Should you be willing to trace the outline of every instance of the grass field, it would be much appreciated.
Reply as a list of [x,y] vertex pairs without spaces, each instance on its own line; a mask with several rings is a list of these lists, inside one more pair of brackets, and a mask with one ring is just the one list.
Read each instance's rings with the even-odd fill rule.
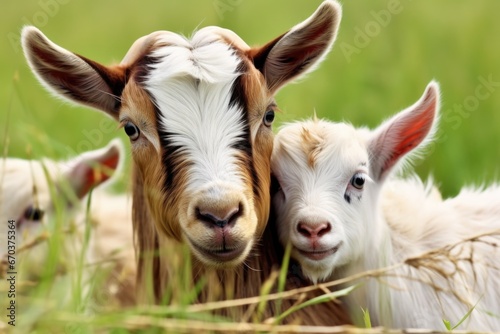
[[[314,110],[319,117],[374,127],[386,118],[416,101],[430,80],[435,79],[442,85],[442,115],[438,140],[424,160],[416,162],[416,171],[425,178],[432,173],[445,196],[455,195],[464,184],[487,184],[500,178],[500,19],[500,2],[493,0],[452,0],[430,1],[394,0],[344,1],[340,32],[334,48],[320,68],[298,83],[284,88],[277,96],[278,105],[284,111],[278,115],[276,132],[280,123],[312,116]],[[121,137],[128,147],[126,135],[101,114],[84,108],[71,106],[50,96],[37,82],[27,66],[19,42],[19,33],[22,25],[35,24],[52,40],[63,47],[105,64],[119,62],[134,40],[155,30],[169,30],[189,36],[198,26],[217,25],[236,31],[249,45],[265,43],[304,19],[314,11],[320,1],[260,0],[109,1],[85,0],[22,0],[3,3],[0,18],[0,148],[10,156],[38,158],[44,156],[60,158],[103,146],[112,138]],[[125,172],[117,189],[127,188],[128,176]]]
[[[498,179],[500,156],[500,22],[497,17],[500,3],[493,0],[445,0],[437,2],[372,0],[363,2],[344,1],[341,28],[335,47],[320,68],[297,84],[286,87],[278,94],[277,101],[283,113],[278,116],[278,123],[309,117],[315,109],[320,117],[373,127],[389,116],[416,101],[430,80],[435,78],[442,86],[442,118],[439,142],[425,160],[417,163],[417,171],[423,176],[433,173],[446,195],[455,194],[465,184],[478,184]],[[37,0],[4,4],[1,14],[0,93],[0,138],[9,137],[8,154],[14,156],[44,156],[59,157],[104,145],[110,137],[125,136],[99,113],[70,106],[49,96],[29,71],[18,43],[19,31],[24,24],[36,24],[54,41],[70,50],[107,64],[119,61],[136,38],[155,30],[169,30],[188,35],[198,26],[219,25],[233,30],[250,44],[261,44],[280,34],[312,13],[320,1],[274,1],[252,0],[168,1],[146,0],[140,3],[127,1]]]

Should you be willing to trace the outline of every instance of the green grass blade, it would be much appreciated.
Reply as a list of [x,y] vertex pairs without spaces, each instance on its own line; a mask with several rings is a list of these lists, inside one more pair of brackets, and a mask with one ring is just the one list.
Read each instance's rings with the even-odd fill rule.
[[442,320],[444,324],[444,325],[447,330],[447,331],[451,331],[452,330],[450,321],[448,320],[444,319]]
[[347,295],[359,286],[357,285],[350,286],[344,289],[324,294],[308,300],[300,304],[290,308],[285,311],[277,317],[276,322],[279,322],[294,312],[306,307],[326,302],[330,302],[334,299]]
[[469,317],[475,308],[477,304],[476,302],[476,304],[469,309],[469,310],[461,319],[456,325],[452,327],[452,330],[456,329],[459,326]]
[[77,303],[75,304],[78,311],[83,311],[86,297],[91,297],[89,296],[83,296],[82,294],[84,290],[82,282],[86,263],[86,256],[90,241],[92,229],[91,213],[91,207],[93,190],[91,189],[88,194],[87,199],[85,210],[85,225],[83,243],[81,251],[79,255],[77,270],[77,274],[76,295],[78,296]]
[[285,287],[288,270],[290,260],[291,250],[292,247],[291,242],[288,242],[286,247],[282,264],[278,281],[278,292],[280,292],[284,291]]
[[[263,284],[261,287],[261,291],[260,296],[265,296],[271,293],[271,291],[275,283],[276,279],[277,272],[273,272],[270,276]],[[267,304],[268,300],[264,299],[262,299],[259,303],[257,309],[257,313],[256,320],[259,321],[261,320],[261,317]]]
[[368,309],[365,309],[361,308],[363,315],[363,319],[365,328],[371,329],[372,327],[370,314]]
[[[288,242],[285,251],[282,264],[279,275],[278,280],[278,292],[284,292],[287,277],[289,264],[290,260],[291,249],[292,247],[291,242]],[[276,301],[276,305],[277,315],[281,314],[282,299],[281,301],[281,298]],[[277,316],[276,319],[277,320],[281,317]]]
[[469,318],[471,314],[476,307],[480,300],[478,300],[475,305],[472,306],[468,311],[460,320],[456,325],[452,326],[451,325],[450,321],[448,320],[443,319],[443,322],[445,326],[448,331],[451,331],[459,327],[465,320]]

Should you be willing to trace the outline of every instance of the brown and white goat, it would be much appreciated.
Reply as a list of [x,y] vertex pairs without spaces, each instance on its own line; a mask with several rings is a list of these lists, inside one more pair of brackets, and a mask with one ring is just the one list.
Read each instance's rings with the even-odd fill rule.
[[[174,243],[187,244],[195,259],[194,272],[198,274],[209,271],[225,283],[208,284],[202,300],[211,299],[218,289],[227,297],[241,297],[258,294],[263,277],[269,274],[272,263],[262,263],[263,252],[276,252],[274,243],[266,244],[260,239],[264,232],[270,211],[270,157],[273,145],[272,123],[277,106],[273,96],[288,82],[312,70],[325,56],[333,44],[340,20],[341,10],[337,1],[328,0],[323,2],[311,17],[261,47],[250,47],[232,31],[216,27],[207,27],[199,30],[189,39],[168,31],[159,31],[137,39],[119,65],[106,66],[68,51],[51,42],[35,27],[25,27],[22,34],[24,52],[32,69],[40,81],[56,95],[103,111],[121,124],[130,138],[134,165],[134,230],[137,243],[139,267],[138,281],[142,290],[147,287],[146,278],[152,276],[153,290],[146,296],[159,301],[171,276],[168,262],[179,249]],[[245,264],[261,271],[253,272]],[[260,276],[259,281],[247,275]]]
[[[108,183],[123,159],[123,149],[120,141],[114,140],[104,148],[86,152],[67,161],[39,160],[27,160],[15,158],[6,158],[0,161],[0,219],[5,222],[9,220],[14,221],[15,229],[3,230],[8,226],[3,223],[0,229],[1,240],[7,240],[7,232],[11,242],[24,251],[17,254],[0,248],[0,260],[9,263],[15,263],[22,279],[38,279],[48,265],[48,243],[43,242],[42,234],[61,241],[65,263],[70,271],[74,271],[80,257],[84,256],[84,264],[89,267],[84,272],[86,277],[91,278],[99,270],[99,274],[106,272],[106,284],[98,289],[96,296],[108,296],[107,305],[111,302],[110,298],[119,305],[132,304],[135,298],[133,293],[134,281],[128,277],[136,272],[133,244],[131,209],[131,199],[125,195],[114,195],[103,189],[103,184]],[[92,225],[89,241],[88,250],[84,250],[84,239],[85,221],[88,217]],[[86,203],[88,191],[94,189],[88,214],[82,203]]]

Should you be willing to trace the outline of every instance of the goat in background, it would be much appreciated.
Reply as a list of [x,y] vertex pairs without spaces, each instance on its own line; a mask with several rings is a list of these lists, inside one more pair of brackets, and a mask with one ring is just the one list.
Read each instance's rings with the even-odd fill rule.
[[[113,195],[103,187],[111,182],[111,177],[123,162],[123,149],[119,140],[114,140],[105,147],[97,150],[86,152],[68,161],[32,160],[9,158],[0,161],[0,217],[3,221],[14,220],[16,225],[15,242],[21,252],[17,254],[16,259],[20,275],[26,279],[38,279],[46,269],[48,262],[48,243],[45,237],[58,238],[63,246],[58,255],[68,268],[64,270],[74,271],[84,248],[85,222],[88,217],[92,225],[87,251],[84,255],[85,279],[92,279],[98,271],[107,282],[103,290],[98,291],[97,297],[107,296],[106,304],[131,305],[135,302],[135,281],[129,277],[135,275],[136,267],[134,255],[131,213],[131,199],[124,195]],[[86,211],[87,194],[94,188],[91,199],[89,217]],[[0,258],[4,261],[8,260],[6,249],[1,249]],[[0,232],[2,240],[6,240],[6,230]],[[1,225],[5,230],[6,224]]]

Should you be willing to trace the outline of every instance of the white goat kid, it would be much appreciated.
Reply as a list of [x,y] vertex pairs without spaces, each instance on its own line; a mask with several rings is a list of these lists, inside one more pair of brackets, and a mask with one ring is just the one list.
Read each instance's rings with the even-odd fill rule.
[[[39,277],[46,266],[47,260],[46,244],[43,244],[44,229],[49,231],[48,235],[54,236],[72,229],[70,221],[74,221],[77,234],[72,237],[65,236],[61,237],[70,253],[64,256],[70,266],[75,264],[82,250],[84,223],[86,217],[85,202],[85,197],[90,190],[108,181],[119,165],[122,148],[119,141],[113,141],[104,148],[85,153],[69,161],[56,162],[46,159],[39,161],[8,158],[0,161],[0,217],[4,223],[12,219],[16,228],[14,241],[19,251],[16,257],[16,269],[20,269],[20,275],[29,278]],[[93,227],[85,260],[93,268],[99,268],[111,272],[110,280],[107,286],[110,294],[115,294],[118,301],[123,304],[130,304],[133,300],[133,285],[135,274],[135,264],[132,231],[131,208],[131,200],[124,195],[112,195],[100,188],[92,193],[90,217]],[[64,222],[63,226],[55,226],[57,204],[64,209],[57,219]],[[8,262],[14,259],[7,256],[7,249],[0,249],[0,259]],[[7,240],[7,224],[2,224],[1,240]],[[93,271],[86,271],[85,275],[91,275]],[[56,192],[53,198],[52,191]]]
[[[276,137],[272,158],[272,170],[282,188],[273,197],[281,243],[292,243],[292,255],[301,265],[303,273],[314,282],[341,277],[404,262],[408,259],[477,235],[500,229],[499,188],[494,186],[482,193],[464,191],[455,198],[443,201],[439,193],[431,183],[424,185],[416,176],[405,180],[390,177],[391,172],[404,156],[431,139],[436,127],[439,104],[439,86],[432,81],[418,102],[395,116],[373,131],[364,128],[356,129],[350,125],[317,120],[294,123],[283,127]],[[408,261],[389,272],[382,282],[371,279],[346,298],[353,319],[360,321],[360,307],[368,309],[373,324],[399,328],[418,327],[444,330],[443,318],[456,323],[476,304],[471,316],[459,327],[477,330],[500,330],[500,256],[494,244],[499,242],[498,236],[491,235],[434,253],[432,261]]]

